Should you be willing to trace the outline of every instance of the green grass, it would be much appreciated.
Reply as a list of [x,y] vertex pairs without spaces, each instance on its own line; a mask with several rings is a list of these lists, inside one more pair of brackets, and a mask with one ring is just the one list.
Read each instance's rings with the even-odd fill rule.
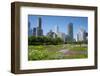
[[55,51],[48,51],[46,47],[45,49],[45,46],[29,46],[28,60],[46,60],[50,59],[48,60],[55,59],[62,59],[61,55],[62,57],[62,53]]
[[64,49],[68,49],[74,51],[78,51],[76,52],[81,51],[87,51],[87,47],[78,46],[67,44],[65,44],[63,48],[63,45],[42,45],[32,46],[28,46],[28,60],[47,60],[60,59],[69,59],[82,58],[87,58],[87,54],[82,54],[68,55],[64,55],[63,53],[59,52],[60,50]]
[[79,54],[81,55],[77,54],[79,55],[68,55],[64,56],[64,59],[76,59],[77,58],[78,59],[83,58],[87,58],[88,57],[87,54]]
[[71,47],[73,48],[69,48],[69,50],[78,51],[87,51],[87,47]]

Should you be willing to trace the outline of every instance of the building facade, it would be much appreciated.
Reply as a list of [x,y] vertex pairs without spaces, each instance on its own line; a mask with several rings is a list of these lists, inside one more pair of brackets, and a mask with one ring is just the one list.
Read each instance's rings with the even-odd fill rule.
[[28,27],[29,25],[28,30],[29,36],[43,36],[42,24],[42,20],[40,16],[38,19],[38,26],[37,27],[33,27],[33,29],[31,31],[30,23],[29,23]]
[[40,16],[38,19],[38,25],[37,29],[36,36],[43,36],[42,24],[42,20]]
[[59,28],[57,24],[55,27],[55,31],[54,31],[57,35],[59,32]]
[[47,33],[47,36],[51,38],[56,38],[56,33],[51,30]]
[[32,36],[32,31],[31,26],[29,21],[28,23],[28,36]]
[[69,23],[67,29],[67,34],[70,41],[73,41],[73,23]]
[[36,36],[36,31],[37,31],[35,27],[33,29],[33,36]]
[[87,41],[88,34],[85,30],[81,28],[77,34],[77,41]]

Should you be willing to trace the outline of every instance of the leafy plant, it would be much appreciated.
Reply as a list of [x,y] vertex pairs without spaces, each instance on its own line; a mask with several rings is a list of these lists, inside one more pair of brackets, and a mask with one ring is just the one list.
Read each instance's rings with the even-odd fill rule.
[[64,43],[62,42],[64,41],[60,38],[53,38],[45,36],[36,36],[38,37],[33,36],[29,36],[28,39],[28,45],[52,45],[50,44],[56,45]]
[[48,60],[53,59],[61,59],[63,57],[62,53],[54,51],[49,51],[42,46],[38,46],[32,47],[33,46],[29,47],[28,59],[31,60],[45,60],[50,59]]

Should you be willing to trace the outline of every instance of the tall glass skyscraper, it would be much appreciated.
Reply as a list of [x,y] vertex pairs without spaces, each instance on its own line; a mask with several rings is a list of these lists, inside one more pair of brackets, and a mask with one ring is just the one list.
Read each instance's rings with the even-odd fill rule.
[[33,31],[33,36],[36,36],[36,28],[34,26]]
[[37,36],[43,36],[42,24],[42,20],[40,16],[38,19],[38,23],[37,32]]
[[55,33],[58,34],[59,32],[59,28],[57,24],[55,27]]
[[73,23],[69,23],[67,28],[68,32],[68,37],[69,35],[70,40],[73,40]]
[[30,24],[30,22],[28,22],[28,36],[32,36],[32,30]]

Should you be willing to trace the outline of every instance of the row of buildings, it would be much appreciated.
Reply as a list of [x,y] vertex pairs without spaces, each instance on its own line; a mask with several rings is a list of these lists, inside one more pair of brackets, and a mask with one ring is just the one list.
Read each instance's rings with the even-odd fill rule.
[[[74,39],[73,32],[73,23],[69,23],[67,26],[67,34],[66,34],[62,32],[60,32],[58,24],[56,27],[55,25],[55,30],[54,31],[52,30],[49,31],[46,36],[53,38],[59,37],[60,38],[65,42],[68,41],[73,41],[71,42],[76,41],[87,41],[88,37],[88,33],[83,29],[81,28],[77,34],[76,39]],[[30,22],[28,24],[28,35],[31,36],[43,36],[42,22],[42,20],[40,16],[38,19],[38,26],[37,27],[33,27],[33,29],[31,29]]]

